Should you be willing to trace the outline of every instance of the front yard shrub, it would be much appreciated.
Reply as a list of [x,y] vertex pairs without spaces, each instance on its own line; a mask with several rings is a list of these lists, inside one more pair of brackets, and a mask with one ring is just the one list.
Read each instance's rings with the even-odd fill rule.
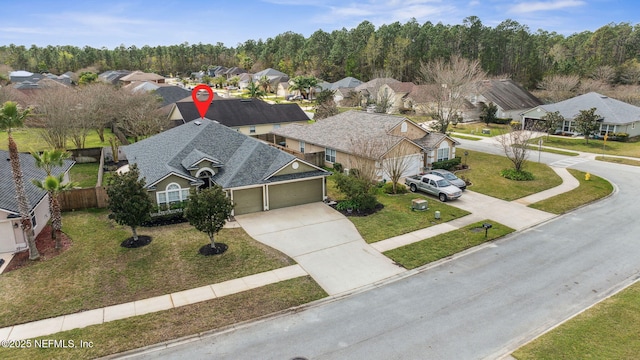
[[522,170],[518,171],[512,168],[507,169],[501,170],[500,175],[505,178],[516,181],[528,181],[535,180],[535,178],[532,173]]
[[[392,182],[388,182],[384,184],[383,189],[384,193],[389,194],[394,194],[393,189],[393,184]],[[403,194],[407,193],[407,187],[403,184],[398,183],[396,186],[396,194]]]
[[432,168],[435,169],[442,169],[449,170],[460,164],[461,164],[461,157],[456,157],[453,159],[435,162],[432,164]]
[[337,163],[337,162],[333,164],[333,169],[337,172],[342,173],[343,171],[343,165],[341,163]]
[[346,196],[346,200],[351,202],[354,210],[369,210],[374,208],[377,204],[377,199],[375,195],[375,191],[376,189],[370,181],[353,175],[345,175],[341,173],[334,174],[338,190]]

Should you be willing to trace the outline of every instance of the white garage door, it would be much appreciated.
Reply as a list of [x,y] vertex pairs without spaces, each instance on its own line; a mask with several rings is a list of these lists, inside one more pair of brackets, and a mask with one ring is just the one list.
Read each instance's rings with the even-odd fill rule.
[[[406,156],[401,161],[399,161],[394,164],[402,164],[405,169],[401,177],[406,177],[418,174],[422,171],[423,165],[423,154],[419,153]],[[383,170],[382,178],[389,181],[390,179],[388,172]],[[385,169],[389,169],[389,163],[393,164],[393,161],[385,160],[386,164]]]

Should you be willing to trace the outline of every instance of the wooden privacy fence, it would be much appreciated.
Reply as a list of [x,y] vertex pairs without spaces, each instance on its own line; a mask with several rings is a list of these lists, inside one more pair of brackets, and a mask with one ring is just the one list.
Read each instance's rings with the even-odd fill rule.
[[91,208],[103,208],[107,207],[108,197],[105,187],[99,186],[94,188],[74,189],[61,192],[59,196],[59,199],[62,211],[77,210]]

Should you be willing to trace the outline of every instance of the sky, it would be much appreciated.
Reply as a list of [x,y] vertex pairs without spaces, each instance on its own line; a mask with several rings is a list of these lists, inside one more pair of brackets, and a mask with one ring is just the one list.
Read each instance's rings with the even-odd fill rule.
[[414,17],[421,25],[427,21],[449,25],[463,24],[463,19],[476,15],[485,26],[495,27],[506,19],[514,20],[535,32],[539,29],[567,36],[584,31],[593,31],[610,23],[640,24],[640,2],[636,0],[377,0],[352,1],[346,0],[246,0],[240,1],[208,0],[144,1],[140,0],[80,1],[33,0],[29,1],[1,0],[2,18],[0,22],[0,45],[12,44],[25,46],[70,45],[112,49],[121,45],[138,47],[163,45],[208,43],[213,44],[220,42],[229,48],[249,40],[267,40],[287,31],[293,31],[307,37],[319,29],[329,32],[342,28],[351,29],[366,19],[377,27],[395,22],[405,23]]

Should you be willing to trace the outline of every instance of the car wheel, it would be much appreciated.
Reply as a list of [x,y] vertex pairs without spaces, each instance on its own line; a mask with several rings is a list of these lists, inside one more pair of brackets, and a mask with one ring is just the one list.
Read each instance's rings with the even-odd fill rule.
[[411,184],[410,187],[411,192],[416,192],[417,190],[417,186],[415,184]]
[[439,196],[439,200],[442,202],[446,202],[447,200],[447,195],[443,193],[440,193]]

